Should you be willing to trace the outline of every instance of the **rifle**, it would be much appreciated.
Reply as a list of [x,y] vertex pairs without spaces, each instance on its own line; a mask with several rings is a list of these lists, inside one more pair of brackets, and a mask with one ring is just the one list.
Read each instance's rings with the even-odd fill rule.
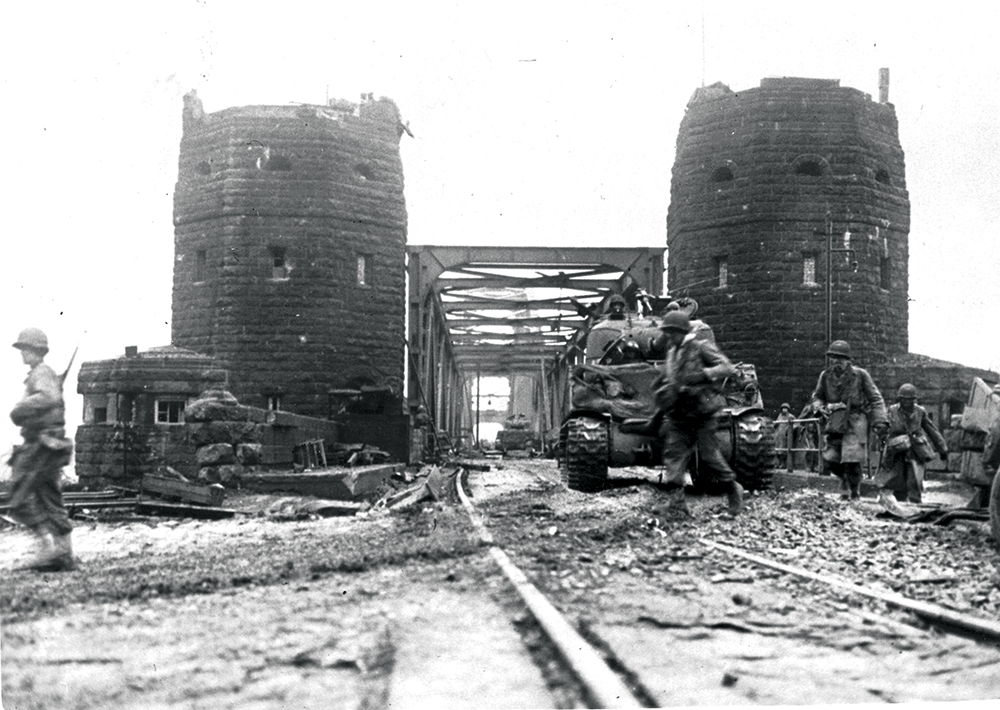
[[[880,470],[883,460],[885,448],[888,436],[881,436],[876,438],[877,444],[876,448],[877,458],[877,462],[875,469],[876,474]],[[868,478],[873,478],[870,465],[869,464]]]
[[67,378],[76,356],[79,348],[77,345],[64,372],[60,377],[60,385],[64,385],[65,379]]

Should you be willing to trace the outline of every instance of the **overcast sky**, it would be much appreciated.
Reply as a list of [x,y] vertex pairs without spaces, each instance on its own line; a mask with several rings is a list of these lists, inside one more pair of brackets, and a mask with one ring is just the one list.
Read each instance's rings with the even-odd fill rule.
[[[873,2],[807,4],[799,2],[545,2],[465,3],[266,3],[191,1],[110,3],[98,2],[23,3],[8,12],[1,70],[4,93],[8,277],[3,280],[2,332],[11,340],[27,324],[45,328],[53,344],[50,363],[61,372],[75,346],[81,348],[66,388],[71,419],[80,420],[75,371],[81,361],[115,357],[133,343],[143,349],[169,343],[173,247],[172,194],[177,175],[183,93],[196,88],[208,112],[251,104],[323,103],[327,97],[357,100],[362,92],[394,98],[415,136],[401,141],[411,243],[480,245],[663,246],[674,146],[685,105],[696,86],[721,81],[736,91],[754,87],[767,76],[830,78],[878,97],[878,69],[889,66],[912,209],[910,240],[910,351],[980,367],[1000,369],[997,318],[1000,223],[998,19],[997,6],[957,2],[920,6]],[[0,394],[10,405],[18,398],[25,369],[11,348]]]

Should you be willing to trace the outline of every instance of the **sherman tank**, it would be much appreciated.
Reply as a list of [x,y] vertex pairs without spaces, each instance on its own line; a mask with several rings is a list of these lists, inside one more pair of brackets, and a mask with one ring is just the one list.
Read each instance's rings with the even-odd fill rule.
[[495,448],[502,454],[506,455],[510,452],[523,452],[528,456],[533,456],[541,451],[541,443],[532,427],[532,423],[522,413],[507,418],[503,429],[498,432],[496,439]]
[[[571,409],[559,429],[563,483],[573,490],[592,492],[606,488],[609,468],[635,466],[659,466],[661,462],[661,444],[655,382],[662,371],[665,354],[657,352],[659,318],[621,311],[617,313],[612,307],[611,315],[597,322],[588,334],[585,361],[575,367],[571,374]],[[746,490],[761,490],[771,486],[775,463],[774,422],[764,414],[762,398],[754,365],[736,362],[737,373],[723,384],[726,406],[716,421],[720,449]],[[690,472],[694,488],[707,489],[709,481],[694,461]],[[715,339],[710,329],[699,320],[692,326],[695,337]]]

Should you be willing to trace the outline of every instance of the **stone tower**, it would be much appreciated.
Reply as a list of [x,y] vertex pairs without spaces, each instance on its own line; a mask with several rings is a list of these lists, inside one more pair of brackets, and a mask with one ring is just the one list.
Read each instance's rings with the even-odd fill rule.
[[243,404],[323,417],[329,414],[332,390],[389,389],[397,400],[402,394],[405,333],[405,248],[407,224],[399,141],[404,129],[395,103],[368,95],[358,104],[337,100],[325,105],[261,106],[238,107],[206,114],[194,92],[185,97],[178,177],[174,202],[175,248],[172,311],[172,344],[211,356],[230,373],[229,388]]
[[823,363],[829,338],[848,340],[861,367],[908,352],[908,238],[910,210],[896,116],[885,89],[878,103],[856,89],[841,87],[838,80],[780,78],[763,80],[760,86],[737,94],[721,83],[696,90],[689,103],[677,139],[668,221],[668,287],[672,296],[693,296],[700,305],[698,316],[713,326],[718,343],[732,360],[755,363],[769,410],[788,400],[795,409],[806,403]]

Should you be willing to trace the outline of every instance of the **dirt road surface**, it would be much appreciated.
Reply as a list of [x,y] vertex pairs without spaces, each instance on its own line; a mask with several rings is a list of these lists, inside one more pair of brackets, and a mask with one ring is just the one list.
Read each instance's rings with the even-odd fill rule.
[[[57,575],[11,571],[31,543],[23,530],[0,530],[0,665],[4,708],[317,708],[580,707],[584,701],[491,561],[460,505],[436,502],[399,512],[373,511],[349,518],[296,519],[294,501],[240,494],[226,503],[245,512],[230,520],[212,522],[155,518],[79,523],[73,535],[82,569]],[[584,634],[622,665],[648,705],[808,704],[1000,698],[1000,651],[992,645],[942,632],[900,610],[732,559],[699,543],[704,538],[991,619],[1000,613],[999,561],[982,524],[913,525],[881,519],[875,502],[843,503],[833,494],[813,490],[769,492],[749,497],[745,515],[730,520],[721,497],[690,497],[685,501],[644,484],[584,495],[562,488],[554,461],[535,459],[503,462],[471,475],[469,487],[482,517],[498,543]],[[968,492],[949,484],[929,491],[928,499],[961,500]]]

